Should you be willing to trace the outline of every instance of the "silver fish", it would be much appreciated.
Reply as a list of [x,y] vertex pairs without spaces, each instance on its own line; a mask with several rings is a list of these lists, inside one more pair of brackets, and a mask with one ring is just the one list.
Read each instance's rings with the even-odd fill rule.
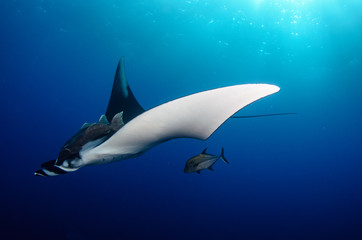
[[207,148],[205,148],[202,152],[202,153],[189,159],[186,163],[184,170],[184,173],[188,173],[197,172],[199,175],[201,170],[208,169],[212,171],[214,171],[212,167],[216,162],[217,160],[222,159],[224,162],[229,164],[229,162],[225,159],[224,155],[224,151],[223,147],[220,156],[209,154],[206,153]]

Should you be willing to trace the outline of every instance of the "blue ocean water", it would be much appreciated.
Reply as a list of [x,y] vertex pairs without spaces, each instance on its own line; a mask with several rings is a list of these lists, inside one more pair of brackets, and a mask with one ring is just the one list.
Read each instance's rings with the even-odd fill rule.
[[[120,1],[46,0],[2,0],[0,4],[0,53],[1,146],[0,203],[1,239],[362,239],[362,129],[361,98],[362,82],[362,3],[358,0],[244,0],[204,0],[124,0]],[[296,115],[243,119],[230,119],[205,142],[191,139],[178,139],[161,144],[137,158],[101,166],[87,167],[76,172],[51,178],[34,177],[33,173],[44,162],[55,158],[64,142],[86,122],[95,122],[106,110],[117,62],[121,56],[125,56],[127,78],[134,94],[144,108],[148,109],[170,100],[193,93],[224,86],[248,83],[268,83],[280,86],[280,92],[254,103],[240,111],[238,116],[296,111]],[[216,155],[224,147],[229,166],[220,161],[214,165],[215,172],[205,170],[199,174],[183,174],[185,161],[205,149]]]

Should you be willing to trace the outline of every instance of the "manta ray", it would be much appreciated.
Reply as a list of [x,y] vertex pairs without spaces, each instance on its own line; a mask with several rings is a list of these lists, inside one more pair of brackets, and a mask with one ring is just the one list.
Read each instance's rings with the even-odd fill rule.
[[281,89],[277,86],[268,84],[247,84],[228,86],[196,93],[167,102],[145,111],[136,99],[128,84],[125,73],[123,56],[119,61],[114,79],[111,95],[106,112],[96,123],[85,123],[78,132],[63,145],[57,158],[42,164],[40,169],[35,172],[35,176],[55,176],[75,171],[85,166],[104,164],[139,156],[151,148],[169,140],[177,138],[192,138],[202,140],[206,140],[228,119],[244,107],[260,99],[277,92]]

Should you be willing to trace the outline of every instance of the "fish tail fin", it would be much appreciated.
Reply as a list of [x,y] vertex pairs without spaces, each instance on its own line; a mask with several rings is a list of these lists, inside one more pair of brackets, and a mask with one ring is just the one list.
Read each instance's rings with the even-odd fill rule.
[[123,117],[123,110],[122,112],[115,114],[110,124],[110,126],[113,131],[117,131],[122,127],[124,126]]
[[225,163],[229,164],[229,163],[226,159],[224,155],[224,148],[222,148],[220,157]]

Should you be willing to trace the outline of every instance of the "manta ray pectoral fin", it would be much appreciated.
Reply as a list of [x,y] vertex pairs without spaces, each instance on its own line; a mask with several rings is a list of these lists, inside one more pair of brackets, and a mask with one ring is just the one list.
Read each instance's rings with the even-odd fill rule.
[[117,68],[113,84],[111,95],[106,112],[107,119],[111,120],[118,113],[123,112],[123,120],[125,124],[135,117],[144,112],[144,109],[140,105],[134,96],[128,84],[125,73],[124,58],[122,57],[119,62]]
[[168,140],[176,138],[192,138],[205,140],[231,116],[244,107],[259,99],[279,91],[279,87],[267,84],[247,84],[243,85],[238,85],[201,92],[171,101],[144,112],[126,124],[111,137],[103,143],[91,150],[85,153],[82,158],[89,162],[96,161],[100,158],[107,157],[114,159],[121,158],[126,158],[139,155],[150,148]]

